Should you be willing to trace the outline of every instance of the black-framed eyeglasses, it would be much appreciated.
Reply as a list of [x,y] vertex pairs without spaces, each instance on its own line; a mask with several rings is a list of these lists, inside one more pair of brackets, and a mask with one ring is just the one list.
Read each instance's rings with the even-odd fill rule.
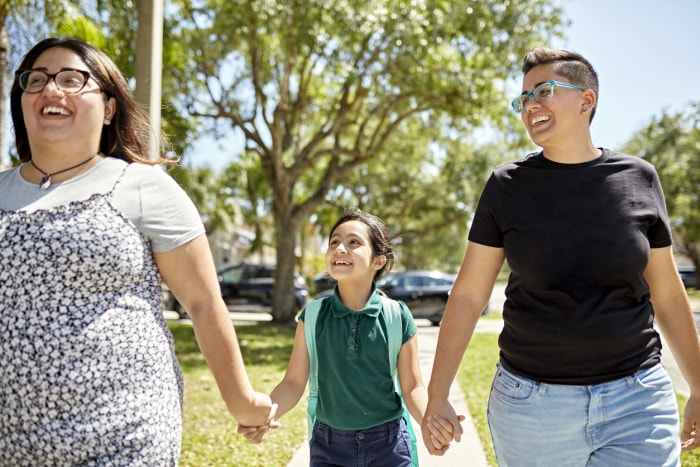
[[66,94],[74,94],[79,92],[84,88],[91,76],[88,71],[73,69],[65,69],[53,74],[49,74],[42,70],[29,70],[17,72],[20,88],[25,92],[32,94],[42,92],[50,80],[53,80],[57,87]]
[[523,94],[514,99],[510,104],[517,113],[522,113],[525,109],[525,105],[531,97],[536,102],[545,102],[553,96],[555,86],[564,87],[580,91],[584,91],[585,89],[579,86],[568,83],[552,80],[539,84],[532,92]]

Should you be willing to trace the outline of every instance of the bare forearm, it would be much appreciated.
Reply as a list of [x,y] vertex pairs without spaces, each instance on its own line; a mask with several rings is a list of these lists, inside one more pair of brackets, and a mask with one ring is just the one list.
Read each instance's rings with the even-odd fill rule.
[[688,384],[692,393],[700,395],[700,367],[698,363],[700,359],[700,342],[692,312],[686,296],[682,294],[662,306],[657,307],[656,320],[678,365],[680,370]]
[[423,418],[427,407],[428,399],[428,394],[426,388],[422,386],[417,386],[406,394],[405,392],[403,395],[404,401],[411,416],[420,424],[422,424]]
[[456,375],[460,362],[470,340],[480,314],[466,298],[455,295],[450,297],[440,329],[428,391],[429,397],[434,398],[447,399],[450,387]]
[[216,381],[222,396],[230,412],[237,420],[250,414],[254,409],[254,392],[245,368],[244,363],[234,328],[227,313],[208,311],[199,312],[193,310],[190,314],[192,318],[199,347]]
[[306,382],[302,383],[297,383],[288,380],[284,380],[277,385],[270,395],[272,402],[278,404],[276,420],[280,418],[295,407],[301,398],[304,392],[306,386]]

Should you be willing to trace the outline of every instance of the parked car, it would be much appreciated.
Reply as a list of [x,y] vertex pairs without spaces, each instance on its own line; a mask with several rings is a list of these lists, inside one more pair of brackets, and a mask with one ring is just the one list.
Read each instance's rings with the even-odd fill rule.
[[[269,265],[240,263],[232,266],[226,267],[218,271],[218,277],[223,299],[231,312],[243,312],[254,313],[259,312],[272,313],[272,301],[274,281],[274,276],[276,268],[274,265]],[[309,300],[309,293],[308,286],[303,277],[295,272],[294,279],[294,293],[296,310],[302,309]],[[188,315],[172,295],[166,305],[170,304],[170,309],[175,310],[182,319]]]
[[419,319],[426,319],[436,326],[440,324],[444,313],[446,303],[457,275],[435,271],[415,270],[410,271],[390,273],[386,278],[379,281],[377,286],[391,298],[403,301],[411,311],[414,318]]
[[697,288],[698,286],[697,275],[695,266],[678,266],[678,271],[681,277],[682,282],[686,288]]

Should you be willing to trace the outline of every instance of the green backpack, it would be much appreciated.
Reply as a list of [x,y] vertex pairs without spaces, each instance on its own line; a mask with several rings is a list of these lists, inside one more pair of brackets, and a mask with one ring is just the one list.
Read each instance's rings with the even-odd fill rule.
[[[382,295],[382,311],[387,324],[389,360],[395,389],[401,398],[402,404],[404,410],[403,415],[411,440],[412,448],[412,466],[419,467],[416,436],[412,427],[410,415],[403,399],[398,378],[397,366],[399,353],[402,345],[402,330],[399,303]],[[310,301],[305,308],[304,322],[305,336],[310,363],[309,380],[309,390],[307,410],[308,418],[308,437],[311,441],[313,427],[316,419],[316,410],[318,395],[318,367],[315,337],[316,320],[324,298]]]

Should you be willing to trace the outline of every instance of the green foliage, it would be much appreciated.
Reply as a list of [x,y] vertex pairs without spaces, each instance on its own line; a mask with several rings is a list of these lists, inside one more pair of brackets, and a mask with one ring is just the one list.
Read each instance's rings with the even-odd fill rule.
[[234,176],[234,167],[232,166],[228,171],[218,175],[208,168],[189,168],[181,166],[175,166],[170,169],[169,173],[184,189],[197,207],[200,215],[204,222],[207,233],[211,234],[216,231],[227,233],[233,233],[236,226],[241,224],[243,220],[237,198],[230,188],[230,177]]
[[[468,4],[439,0],[412,3],[389,0],[301,0],[279,1],[257,0],[205,0],[195,3],[177,0],[169,8],[173,38],[181,49],[178,66],[167,68],[178,86],[179,106],[215,131],[226,123],[244,136],[246,152],[256,155],[266,184],[271,188],[270,207],[275,224],[278,273],[274,303],[276,320],[283,316],[290,297],[295,246],[300,229],[339,181],[377,156],[387,157],[399,147],[389,148],[389,142],[396,139],[404,122],[420,132],[408,135],[423,144],[443,138],[442,128],[469,130],[487,123],[501,128],[513,122],[513,116],[506,117],[503,84],[518,73],[520,57],[533,46],[546,41],[562,27],[561,10],[550,0],[483,1]],[[465,209],[439,221],[466,224]],[[414,219],[422,219],[430,209],[421,211]],[[435,221],[431,218],[424,221],[424,226]]]
[[675,235],[675,246],[678,252],[688,256],[700,271],[700,103],[694,103],[685,111],[672,114],[666,112],[654,119],[644,128],[637,133],[622,151],[642,157],[656,166],[664,190],[669,216]]
[[[289,319],[296,244],[312,214],[342,181],[341,197],[329,201],[371,205],[402,233],[405,264],[413,267],[430,262],[441,268],[456,269],[473,200],[486,174],[478,163],[484,153],[464,136],[484,127],[500,130],[512,129],[516,118],[507,111],[505,83],[519,74],[520,59],[527,50],[561,34],[562,12],[554,0],[526,0],[467,2],[436,0],[403,3],[392,0],[172,0],[165,9],[163,67],[164,130],[174,139],[174,151],[186,157],[188,142],[194,132],[210,131],[212,136],[233,130],[243,136],[245,172],[248,182],[243,209],[255,229],[274,227],[278,259],[274,306],[276,319]],[[137,7],[122,0],[86,0],[77,3],[86,21],[71,19],[70,27],[108,48],[128,77],[133,75]],[[360,193],[360,179],[371,181],[374,172],[385,172],[397,185],[371,199],[356,199],[387,185],[387,178],[377,178]],[[386,171],[359,169],[377,158],[384,158]],[[506,145],[521,144],[521,129],[502,139]],[[404,154],[410,154],[413,163],[402,170],[396,170]],[[411,204],[399,205],[401,192]],[[330,210],[320,210],[317,215],[322,221]],[[436,254],[423,254],[428,247]],[[427,156],[423,163],[416,157]]]

